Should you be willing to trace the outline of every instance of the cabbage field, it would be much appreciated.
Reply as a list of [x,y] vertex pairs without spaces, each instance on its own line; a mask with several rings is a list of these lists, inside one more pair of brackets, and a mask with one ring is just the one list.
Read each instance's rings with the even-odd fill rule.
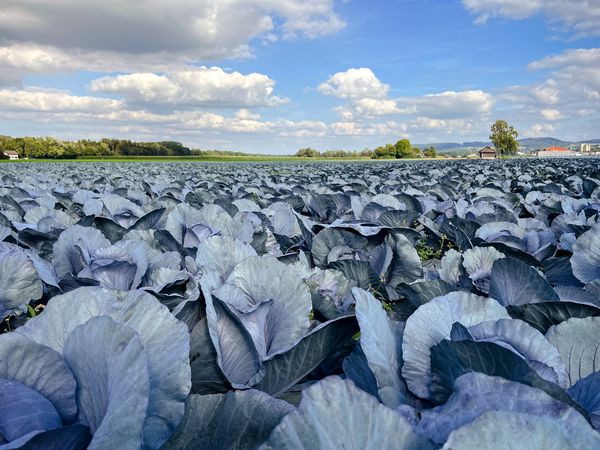
[[0,164],[0,449],[57,449],[497,449],[598,449],[600,440],[600,159],[540,160],[516,159],[503,161],[359,162],[234,164],[168,163],[26,163]]

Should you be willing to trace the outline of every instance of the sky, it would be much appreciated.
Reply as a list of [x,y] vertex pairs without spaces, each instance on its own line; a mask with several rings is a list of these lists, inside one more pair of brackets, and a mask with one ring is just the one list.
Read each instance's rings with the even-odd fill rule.
[[600,0],[54,0],[0,0],[0,134],[19,136],[53,136],[64,140],[110,137],[144,141],[175,140],[193,148],[288,154],[301,148],[361,150],[407,138],[416,143],[487,141],[490,126],[497,118],[509,121],[523,138],[551,136],[573,141],[600,138]]

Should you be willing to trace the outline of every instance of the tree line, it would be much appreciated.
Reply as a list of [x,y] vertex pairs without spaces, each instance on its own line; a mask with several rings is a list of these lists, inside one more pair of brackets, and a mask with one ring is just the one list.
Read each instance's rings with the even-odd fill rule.
[[353,158],[366,157],[374,159],[397,159],[427,157],[432,158],[438,157],[435,147],[431,146],[421,150],[417,147],[413,147],[408,139],[403,139],[393,144],[388,144],[378,147],[373,150],[367,148],[360,151],[354,151],[332,150],[321,152],[312,148],[303,148],[297,151],[295,156],[300,157],[316,157]]
[[112,139],[104,138],[98,141],[85,139],[74,141],[65,141],[50,137],[20,137],[0,136],[0,153],[7,151],[14,151],[18,153],[20,158],[29,158],[70,159],[82,157],[127,156],[188,156],[199,154],[200,150],[192,150],[178,142],[171,141],[151,142],[136,142],[129,140]]

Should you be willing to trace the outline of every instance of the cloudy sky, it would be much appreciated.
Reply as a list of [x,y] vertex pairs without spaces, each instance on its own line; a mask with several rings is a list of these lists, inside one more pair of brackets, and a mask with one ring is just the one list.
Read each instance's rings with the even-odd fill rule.
[[485,140],[494,119],[503,118],[514,124],[522,137],[552,136],[570,140],[600,139],[600,0],[321,0],[0,0],[0,134],[50,136],[67,139],[117,137],[139,140],[177,140],[195,148],[211,148],[270,153],[291,153],[306,145],[319,149],[363,149],[406,137],[419,143]]

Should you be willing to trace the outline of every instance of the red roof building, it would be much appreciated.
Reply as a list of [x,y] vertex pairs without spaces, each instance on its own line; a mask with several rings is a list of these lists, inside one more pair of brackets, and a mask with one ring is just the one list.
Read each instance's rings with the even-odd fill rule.
[[561,152],[565,151],[566,152],[571,151],[568,149],[563,147],[553,146],[551,147],[546,148],[542,151],[551,152]]
[[537,157],[561,157],[576,156],[579,154],[563,147],[553,146],[537,151]]

